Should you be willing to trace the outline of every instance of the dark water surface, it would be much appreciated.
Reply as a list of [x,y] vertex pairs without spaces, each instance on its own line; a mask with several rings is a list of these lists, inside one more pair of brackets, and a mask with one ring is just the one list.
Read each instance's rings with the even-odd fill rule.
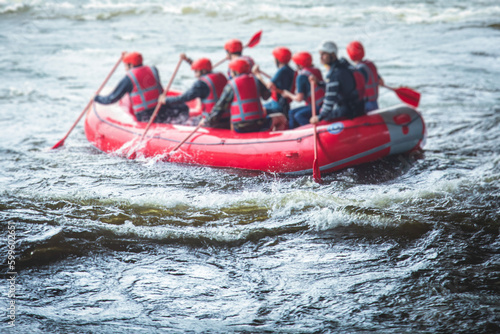
[[[495,1],[232,1],[18,1],[0,1],[0,204],[2,273],[0,300],[2,333],[500,333],[500,79],[500,5]],[[166,84],[182,51],[194,58],[209,56],[214,62],[225,56],[221,47],[228,38],[240,38],[245,42],[261,28],[264,32],[259,45],[246,51],[269,73],[274,73],[271,49],[283,44],[295,51],[310,50],[319,64],[316,48],[323,39],[334,39],[342,50],[352,39],[360,39],[389,86],[407,85],[423,93],[420,108],[428,127],[428,138],[422,157],[398,156],[325,176],[325,185],[316,185],[310,177],[288,178],[240,171],[170,164],[144,159],[133,161],[100,153],[87,142],[80,123],[59,151],[46,150],[61,139],[123,51],[142,51],[146,62],[157,66]],[[173,83],[177,89],[187,89],[193,81],[193,73],[184,64]],[[380,104],[385,107],[400,103],[394,93],[381,91]],[[15,301],[15,327],[10,327],[9,306]],[[108,84],[114,86],[124,74],[121,66]],[[8,267],[9,242],[15,253],[15,265]]]

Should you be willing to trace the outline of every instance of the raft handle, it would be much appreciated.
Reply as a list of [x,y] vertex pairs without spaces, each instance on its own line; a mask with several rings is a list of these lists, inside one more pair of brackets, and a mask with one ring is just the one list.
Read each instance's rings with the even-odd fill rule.
[[295,152],[285,152],[285,156],[289,158],[297,158],[299,157],[299,153],[294,151]]
[[406,125],[410,123],[412,121],[411,116],[405,113],[401,114],[400,114],[393,117],[395,124],[400,125]]

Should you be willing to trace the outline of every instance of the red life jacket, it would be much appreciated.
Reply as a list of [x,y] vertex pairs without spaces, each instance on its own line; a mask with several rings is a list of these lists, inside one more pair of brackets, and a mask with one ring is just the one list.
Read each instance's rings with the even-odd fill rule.
[[158,77],[156,71],[154,71],[148,66],[142,66],[138,67],[134,67],[128,71],[127,75],[131,80],[133,84],[133,89],[130,96],[134,113],[137,113],[149,109],[154,108],[158,102],[158,98],[162,92],[162,88]]
[[[200,80],[206,83],[209,87],[210,91],[209,95],[205,98],[201,100],[202,104],[202,112],[203,118],[206,118],[211,112],[216,103],[220,96],[224,88],[227,83],[227,79],[223,74],[218,72],[219,73],[211,73],[201,76]],[[229,110],[220,117],[225,118],[230,118]]]
[[234,93],[234,97],[230,109],[231,117],[231,121],[233,124],[241,122],[262,119],[266,117],[265,113],[260,100],[259,86],[256,78],[250,74],[242,74],[229,81]]
[[[319,81],[323,81],[322,75],[320,70],[314,67],[306,67],[299,71],[298,75],[304,75],[308,77],[313,74],[318,80]],[[316,105],[318,108],[322,105],[325,95],[325,90],[324,88],[319,86],[320,85],[316,85],[315,92]],[[311,98],[310,93],[308,97],[306,100],[306,105],[310,105],[311,103]]]
[[365,92],[365,78],[361,71],[353,66],[349,65],[346,60],[343,64],[350,72],[354,80],[355,86],[344,98],[344,102],[349,110],[345,116],[351,119],[365,114],[365,102],[364,98]]
[[366,83],[364,75],[360,72],[360,70],[350,65],[350,69],[352,73],[355,80],[356,88],[359,100],[364,101],[366,92],[365,91],[366,87]]
[[356,66],[358,69],[362,69],[367,73],[368,77],[365,83],[365,99],[368,101],[377,101],[378,97],[379,78],[377,69],[373,62],[367,60],[362,61]]

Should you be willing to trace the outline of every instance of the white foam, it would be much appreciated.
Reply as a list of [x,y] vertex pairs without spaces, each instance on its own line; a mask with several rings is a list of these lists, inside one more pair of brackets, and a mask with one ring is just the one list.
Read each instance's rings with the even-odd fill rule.
[[[17,3],[15,4],[7,5],[6,7],[2,8],[0,8],[0,14],[8,14],[15,13],[24,9],[28,8],[29,7],[25,4],[21,3]],[[0,5],[7,4],[7,1],[2,1],[1,0]]]

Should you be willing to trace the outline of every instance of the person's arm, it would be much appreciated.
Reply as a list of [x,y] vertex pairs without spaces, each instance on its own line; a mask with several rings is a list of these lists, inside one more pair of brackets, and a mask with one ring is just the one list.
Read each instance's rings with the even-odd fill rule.
[[324,120],[328,120],[336,118],[340,116],[336,107],[341,101],[342,97],[341,90],[349,87],[350,82],[352,86],[352,89],[356,89],[356,84],[354,78],[352,74],[349,70],[340,70],[335,73],[330,79],[331,79],[327,84],[325,94],[325,98],[323,102],[319,116],[319,121]]
[[95,96],[94,101],[95,101],[102,104],[110,104],[114,103],[118,101],[127,93],[128,93],[132,92],[133,88],[133,86],[132,82],[128,76],[125,76],[119,83],[113,92],[106,96],[101,96],[99,95]]
[[325,93],[325,97],[323,103],[319,112],[318,116],[313,117],[310,119],[310,123],[314,124],[320,121],[332,119],[338,117],[338,116],[333,113],[336,105],[339,101],[340,97],[339,92],[340,94],[340,88],[339,79],[335,76],[330,78],[330,81],[326,84]]
[[383,79],[379,74],[378,77],[378,85],[381,86],[385,86],[385,83]]
[[210,93],[210,90],[206,83],[200,80],[197,80],[190,89],[185,92],[181,95],[172,97],[168,97],[164,99],[164,104],[172,105],[187,102],[197,98],[205,99]]
[[305,100],[308,96],[308,91],[310,88],[309,82],[308,81],[308,77],[304,75],[298,75],[296,81],[297,93],[295,94],[292,93],[287,90],[283,90],[282,96],[286,98],[288,98],[296,102],[301,102]]
[[260,81],[258,81],[258,87],[260,96],[265,100],[269,99],[271,96],[271,91]]
[[227,111],[230,107],[234,97],[234,93],[232,88],[228,83],[224,88],[219,99],[216,103],[210,114],[207,117],[204,124],[209,126],[218,121],[223,113]]
[[272,84],[267,82],[266,81],[263,77],[260,71],[260,69],[259,65],[254,65],[251,70],[252,74],[263,84],[267,87],[270,88],[270,86],[268,85]]
[[339,100],[339,96],[340,89],[338,81],[334,80],[326,84],[326,88],[325,97],[318,116],[319,121],[332,119],[338,116],[332,114],[335,107]]
[[184,53],[181,53],[180,55],[180,59],[184,60],[185,61],[190,65],[192,65],[193,61],[191,58],[187,57],[188,56]]
[[[280,95],[283,91],[277,87],[273,81],[276,76],[268,82],[263,78],[262,73],[258,65],[254,65],[253,69],[252,67],[252,72],[259,80],[270,92],[271,91],[277,90]],[[270,97],[266,98],[262,97],[266,100]],[[271,96],[271,92],[270,93]]]

